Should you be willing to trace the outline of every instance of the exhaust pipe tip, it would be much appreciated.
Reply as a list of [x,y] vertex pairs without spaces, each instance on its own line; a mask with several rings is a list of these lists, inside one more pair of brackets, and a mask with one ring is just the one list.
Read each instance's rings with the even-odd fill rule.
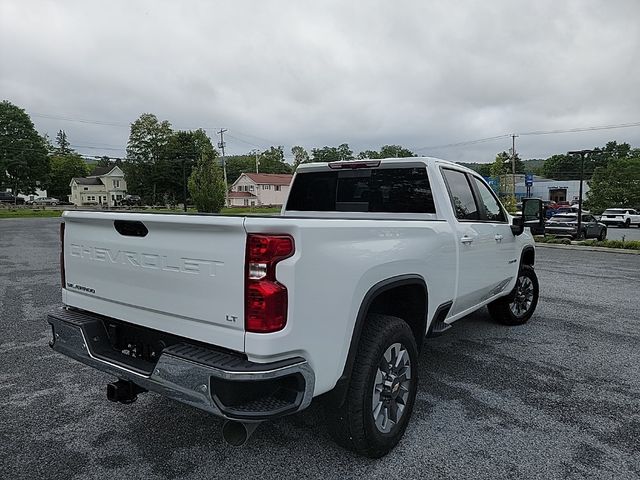
[[229,420],[224,423],[222,430],[222,435],[225,442],[231,446],[238,447],[245,445],[259,424],[261,422],[255,422],[247,423]]

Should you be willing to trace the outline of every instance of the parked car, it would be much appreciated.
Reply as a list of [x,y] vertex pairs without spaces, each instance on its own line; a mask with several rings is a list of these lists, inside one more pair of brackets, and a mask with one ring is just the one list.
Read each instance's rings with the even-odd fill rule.
[[57,199],[52,197],[38,197],[28,202],[29,204],[37,206],[44,205],[56,206],[60,204],[60,200]]
[[418,354],[426,336],[441,335],[455,322],[486,305],[495,321],[509,326],[527,323],[537,308],[539,289],[534,267],[535,247],[531,231],[544,226],[540,199],[524,200],[524,216],[511,217],[481,175],[460,165],[431,158],[413,158],[302,164],[297,170],[282,214],[276,217],[65,211],[61,231],[62,308],[48,314],[54,350],[119,379],[106,387],[108,400],[131,404],[144,391],[153,391],[225,418],[223,437],[234,446],[244,443],[259,422],[300,411],[322,394],[327,409],[329,430],[341,445],[370,457],[380,457],[394,447],[405,432],[414,405],[419,377]]
[[138,206],[142,205],[142,201],[140,196],[138,195],[127,195],[120,201],[121,205],[130,206]]
[[555,215],[548,220],[545,226],[545,234],[560,236],[568,236],[574,239],[581,239],[596,238],[600,240],[606,239],[607,231],[607,226],[597,221],[593,215],[587,214],[582,214],[581,232],[578,231],[578,218],[577,213],[564,213]]
[[16,204],[21,205],[25,203],[24,199],[20,197],[16,197],[12,194],[8,192],[0,192],[0,203],[12,204]]
[[637,210],[629,208],[612,208],[604,211],[600,219],[603,224],[610,225],[615,225],[615,226],[628,228],[633,225],[636,225],[640,227],[640,215]]

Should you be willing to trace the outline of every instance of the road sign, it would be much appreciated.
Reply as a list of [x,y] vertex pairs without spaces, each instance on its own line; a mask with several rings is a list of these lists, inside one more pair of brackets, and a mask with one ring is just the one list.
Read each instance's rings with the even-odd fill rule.
[[525,184],[528,188],[529,187],[533,186],[533,174],[526,174],[525,177]]

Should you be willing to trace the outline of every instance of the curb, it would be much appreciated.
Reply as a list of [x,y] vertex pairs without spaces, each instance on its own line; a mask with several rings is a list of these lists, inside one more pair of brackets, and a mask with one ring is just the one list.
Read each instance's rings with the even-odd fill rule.
[[569,245],[553,244],[539,243],[535,243],[536,248],[540,247],[547,248],[567,249],[571,250],[594,251],[599,252],[616,253],[625,254],[640,255],[640,250],[622,249],[618,248],[600,247],[589,246]]

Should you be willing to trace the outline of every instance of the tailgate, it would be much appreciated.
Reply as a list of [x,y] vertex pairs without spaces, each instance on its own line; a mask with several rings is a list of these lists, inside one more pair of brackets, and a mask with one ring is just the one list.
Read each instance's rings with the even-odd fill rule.
[[65,260],[66,288],[63,292],[63,299],[66,304],[129,322],[239,351],[244,351],[244,272],[246,236],[243,217],[85,212],[65,212]]

